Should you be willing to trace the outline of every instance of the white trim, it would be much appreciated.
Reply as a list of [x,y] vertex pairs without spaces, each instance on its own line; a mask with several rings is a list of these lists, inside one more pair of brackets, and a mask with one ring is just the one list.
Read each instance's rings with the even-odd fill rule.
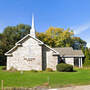
[[81,59],[81,69],[82,67],[82,57]]
[[12,54],[7,54],[5,53],[6,56],[12,56]]
[[81,67],[80,62],[80,57],[79,60],[79,69]]
[[23,44],[19,43],[29,36],[34,39],[38,41],[39,43],[40,41],[39,45],[44,45],[56,53],[58,54],[60,53],[56,51],[52,48],[45,44],[41,41],[38,39],[33,37],[29,34],[27,35],[17,42],[14,47],[4,54],[7,55],[13,50],[19,46],[23,46],[21,45]]
[[27,35],[17,42],[16,44],[18,44],[22,41],[29,36],[34,39],[43,44],[43,42],[38,39],[33,37],[29,34]]
[[27,35],[20,40],[15,44],[18,44],[19,43],[27,37],[29,36],[29,34]]
[[17,46],[21,46],[23,45],[19,43],[17,44],[18,43],[14,44]]
[[18,45],[15,46],[7,52],[4,54],[7,55],[13,50],[18,47],[16,46]]
[[62,57],[69,57],[67,58],[72,57],[74,58],[75,57],[81,58],[79,57],[84,57],[84,55],[74,55],[76,56],[71,55],[67,55],[63,56],[65,55],[59,55]]

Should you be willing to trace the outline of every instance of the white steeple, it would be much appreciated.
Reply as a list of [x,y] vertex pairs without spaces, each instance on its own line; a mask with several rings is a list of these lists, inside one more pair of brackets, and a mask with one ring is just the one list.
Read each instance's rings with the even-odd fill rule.
[[35,38],[36,36],[35,30],[34,19],[34,15],[32,15],[32,26],[30,31],[30,35]]

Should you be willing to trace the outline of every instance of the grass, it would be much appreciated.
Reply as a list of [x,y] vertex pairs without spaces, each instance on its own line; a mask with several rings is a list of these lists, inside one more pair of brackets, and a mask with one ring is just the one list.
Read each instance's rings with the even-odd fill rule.
[[85,85],[90,84],[90,71],[89,67],[88,69],[82,68],[84,69],[80,69],[76,68],[77,72],[33,72],[27,71],[29,72],[23,72],[23,74],[22,74],[19,72],[11,72],[2,70],[2,67],[0,67],[0,86],[1,84],[1,80],[4,80],[4,87],[30,87],[41,86],[45,83],[49,82],[49,86],[54,87],[60,87],[74,85]]

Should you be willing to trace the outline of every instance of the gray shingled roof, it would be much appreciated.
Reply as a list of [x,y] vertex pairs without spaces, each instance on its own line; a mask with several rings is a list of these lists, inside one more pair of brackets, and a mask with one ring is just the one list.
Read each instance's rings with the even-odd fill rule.
[[83,50],[73,50],[73,48],[71,47],[66,47],[62,48],[58,47],[59,48],[54,48],[58,53],[59,51],[60,56],[63,57],[84,57],[84,55],[82,51]]

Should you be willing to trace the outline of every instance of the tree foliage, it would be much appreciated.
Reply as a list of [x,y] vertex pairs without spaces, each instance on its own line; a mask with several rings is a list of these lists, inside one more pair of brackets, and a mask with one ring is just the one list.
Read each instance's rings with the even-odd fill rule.
[[29,33],[30,29],[30,26],[22,24],[20,24],[16,26],[9,26],[5,28],[2,34],[0,34],[0,54],[3,54],[14,46],[15,43]]
[[[80,49],[83,48],[86,44],[86,42],[80,38],[78,37],[74,37],[74,32],[69,29],[69,28],[65,30],[62,28],[50,27],[49,29],[44,32],[39,33],[38,31],[36,34],[37,38],[42,41],[46,44],[52,47],[71,47],[76,48],[77,45],[78,48],[76,49]],[[29,33],[30,33],[30,28],[32,28],[28,25],[20,24],[16,26],[9,26],[4,29],[3,33],[0,34],[0,56],[4,56],[4,53],[11,49],[15,44],[15,43],[21,39],[22,38]]]
[[[26,35],[30,32],[30,28],[32,28],[28,25],[20,24],[16,26],[9,26],[4,29],[3,33],[0,34],[0,62],[4,63],[6,62],[4,62],[5,60],[5,55],[4,57],[5,52],[6,52],[12,48],[15,44],[15,43]],[[2,63],[0,63],[0,64],[1,64]]]
[[89,66],[90,68],[90,52],[88,48],[86,48],[85,51],[85,59],[84,66],[88,66],[87,67]]
[[79,37],[72,37],[74,45],[73,44],[73,48],[78,49],[83,49],[81,48],[86,47],[86,43],[87,45],[86,41],[83,40]]
[[90,60],[90,53],[87,47],[85,50],[85,52],[86,60]]
[[80,38],[78,37],[74,37],[74,32],[69,29],[69,28],[65,30],[62,28],[51,27],[43,33],[37,33],[37,35],[38,39],[39,39],[45,43],[52,47],[72,47],[76,49],[76,48],[79,49],[80,49],[86,45],[86,42]]

